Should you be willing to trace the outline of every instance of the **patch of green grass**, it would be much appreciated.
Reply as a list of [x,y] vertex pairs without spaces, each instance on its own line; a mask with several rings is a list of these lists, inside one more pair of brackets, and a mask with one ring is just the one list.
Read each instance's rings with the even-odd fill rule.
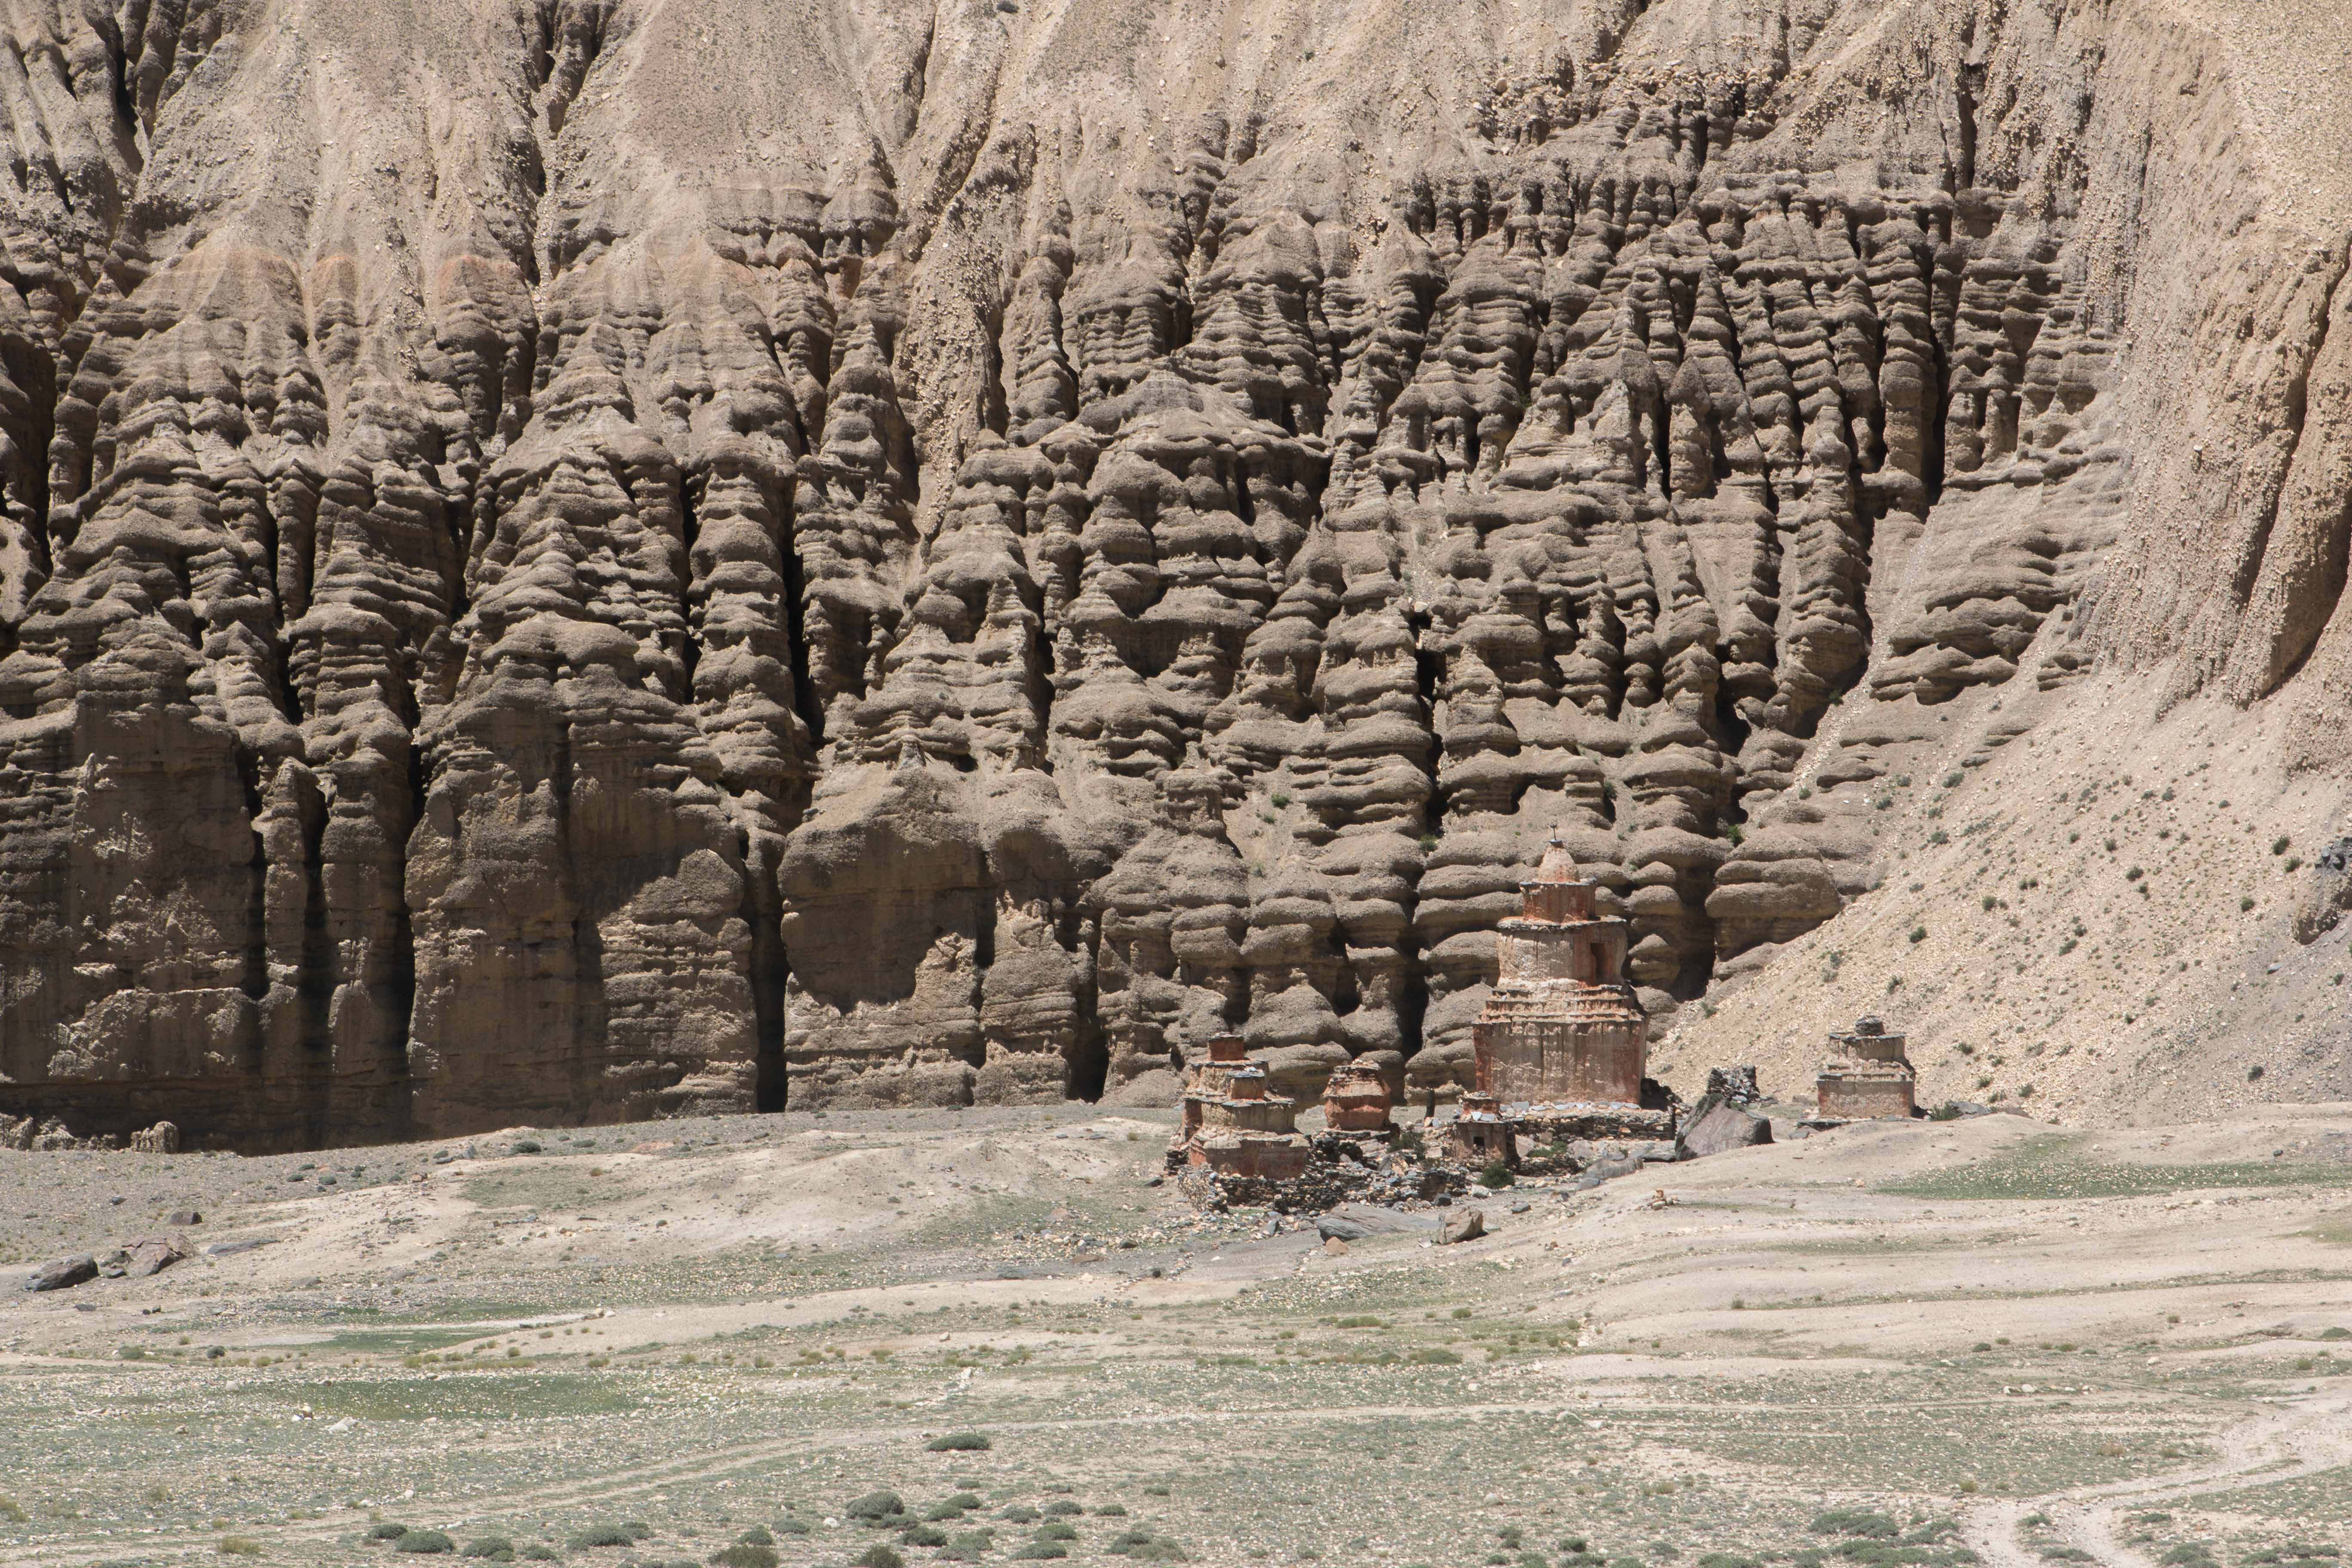
[[216,1544],[216,1552],[226,1555],[260,1556],[264,1549],[259,1542],[242,1536],[231,1535],[222,1538]]
[[627,1414],[642,1409],[645,1401],[614,1380],[572,1373],[518,1371],[444,1378],[402,1378],[375,1381],[306,1381],[264,1385],[253,1391],[263,1398],[310,1408],[318,1419],[329,1421],[344,1415],[366,1421],[418,1421],[429,1416],[463,1420],[495,1420]]
[[1882,1194],[1950,1201],[2011,1198],[2037,1200],[2148,1195],[2191,1190],[2310,1184],[2338,1186],[2352,1184],[2352,1167],[2271,1162],[2163,1165],[2103,1162],[2083,1153],[2085,1139],[2058,1134],[2026,1138],[1979,1163],[1931,1172],[1874,1189]]
[[1817,1533],[1832,1533],[1853,1538],[1893,1539],[1903,1533],[1896,1522],[1885,1514],[1869,1510],[1840,1509],[1818,1512],[1809,1527]]

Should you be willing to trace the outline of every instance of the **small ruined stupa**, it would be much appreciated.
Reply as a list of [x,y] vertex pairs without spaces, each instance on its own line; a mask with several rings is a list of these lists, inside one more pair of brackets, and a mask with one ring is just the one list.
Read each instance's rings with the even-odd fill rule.
[[1498,980],[1474,1026],[1475,1088],[1503,1103],[1538,1109],[1591,1107],[1638,1110],[1643,1095],[1646,1016],[1622,973],[1629,940],[1626,921],[1597,912],[1597,881],[1580,879],[1565,845],[1555,832],[1531,880],[1522,883],[1522,911],[1501,922],[1496,935]]
[[1851,1031],[1832,1033],[1832,1054],[1817,1075],[1817,1120],[1842,1121],[1912,1117],[1915,1113],[1916,1074],[1906,1054],[1906,1036],[1886,1033],[1883,1020],[1874,1015],[1859,1017]]
[[1241,1037],[1228,1034],[1209,1040],[1207,1059],[1197,1067],[1181,1098],[1181,1121],[1170,1152],[1170,1167],[1203,1166],[1222,1175],[1281,1182],[1296,1179],[1304,1172],[1311,1151],[1306,1139],[1296,1131],[1297,1101],[1268,1092],[1265,1069],[1247,1058]]

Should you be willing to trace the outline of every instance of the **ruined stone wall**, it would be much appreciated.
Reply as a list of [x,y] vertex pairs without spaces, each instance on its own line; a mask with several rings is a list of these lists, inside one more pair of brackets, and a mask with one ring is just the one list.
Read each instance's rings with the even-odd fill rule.
[[[804,1102],[926,1103],[1115,1092],[1221,1026],[1237,1026],[1293,1096],[1354,1054],[1404,1059],[1412,1089],[1465,1081],[1497,921],[1553,825],[1633,928],[1629,971],[1659,1016],[1829,917],[1869,885],[1873,799],[1971,686],[2057,689],[2105,650],[2260,698],[2331,674],[2347,482],[2340,194],[2289,196],[2232,8],[1860,0],[1628,0],[1413,7],[950,0],[804,5],[622,0],[5,0],[13,183],[0,183],[0,1109],[122,1131],[168,1115],[193,1139],[281,1145]],[[2194,496],[2221,504],[2236,543],[2211,561]],[[2295,131],[2336,159],[2340,124]]]

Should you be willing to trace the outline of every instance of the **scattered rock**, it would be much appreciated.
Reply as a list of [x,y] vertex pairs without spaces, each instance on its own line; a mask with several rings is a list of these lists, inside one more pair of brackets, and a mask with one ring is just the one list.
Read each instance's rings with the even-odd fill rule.
[[159,1153],[176,1153],[181,1152],[182,1141],[180,1130],[171,1121],[160,1121],[151,1126],[131,1134],[131,1146],[134,1151]]
[[149,1239],[134,1243],[125,1249],[125,1270],[130,1278],[149,1278],[184,1258],[186,1254],[170,1240]]
[[98,1278],[100,1271],[96,1259],[90,1254],[52,1261],[37,1268],[27,1279],[26,1289],[29,1291],[41,1292],[69,1289]]
[[1762,1098],[1757,1068],[1752,1065],[1710,1068],[1703,1104],[1706,1098],[1718,1098],[1734,1106],[1746,1106],[1759,1102]]
[[1711,1090],[1695,1108],[1675,1139],[1678,1158],[1694,1159],[1746,1147],[1768,1144],[1773,1140],[1769,1120],[1745,1109],[1742,1104]]
[[1592,1189],[1609,1181],[1641,1171],[1646,1163],[1628,1154],[1597,1160],[1573,1183],[1574,1190],[1581,1191]]
[[1483,1211],[1476,1208],[1465,1208],[1451,1215],[1444,1224],[1442,1235],[1443,1243],[1450,1245],[1465,1242],[1481,1237],[1487,1233]]
[[1348,1255],[1349,1248],[1347,1241],[1337,1236],[1326,1237],[1322,1245],[1322,1251],[1328,1257],[1339,1258]]
[[[1340,1206],[1318,1218],[1318,1229],[1323,1236],[1339,1235],[1342,1239],[1356,1240],[1364,1236],[1426,1231],[1436,1229],[1439,1222],[1430,1214],[1390,1208],[1379,1204],[1351,1203]],[[1360,1236],[1349,1236],[1345,1230],[1322,1231],[1322,1226],[1327,1220],[1359,1228]]]

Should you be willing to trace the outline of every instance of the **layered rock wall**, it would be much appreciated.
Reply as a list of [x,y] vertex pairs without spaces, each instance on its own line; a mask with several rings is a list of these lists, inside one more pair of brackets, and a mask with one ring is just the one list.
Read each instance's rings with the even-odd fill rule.
[[401,7],[274,0],[10,0],[12,189],[0,185],[0,1109],[119,1132],[169,1116],[195,1140],[280,1145],[797,1103],[938,1103],[1118,1092],[1233,1027],[1293,1096],[1367,1054],[1419,1091],[1459,1087],[1516,884],[1555,824],[1633,931],[1629,972],[1659,1017],[1835,914],[1872,883],[1877,815],[1969,690],[2020,695],[1980,745],[2007,742],[2101,655],[2307,709],[2306,750],[2332,763],[2347,494],[2345,117],[2283,133],[2255,22],[2171,6],[1693,0],[1464,6],[1437,31],[1412,8],[949,0],[782,9],[735,0],[428,0]]

